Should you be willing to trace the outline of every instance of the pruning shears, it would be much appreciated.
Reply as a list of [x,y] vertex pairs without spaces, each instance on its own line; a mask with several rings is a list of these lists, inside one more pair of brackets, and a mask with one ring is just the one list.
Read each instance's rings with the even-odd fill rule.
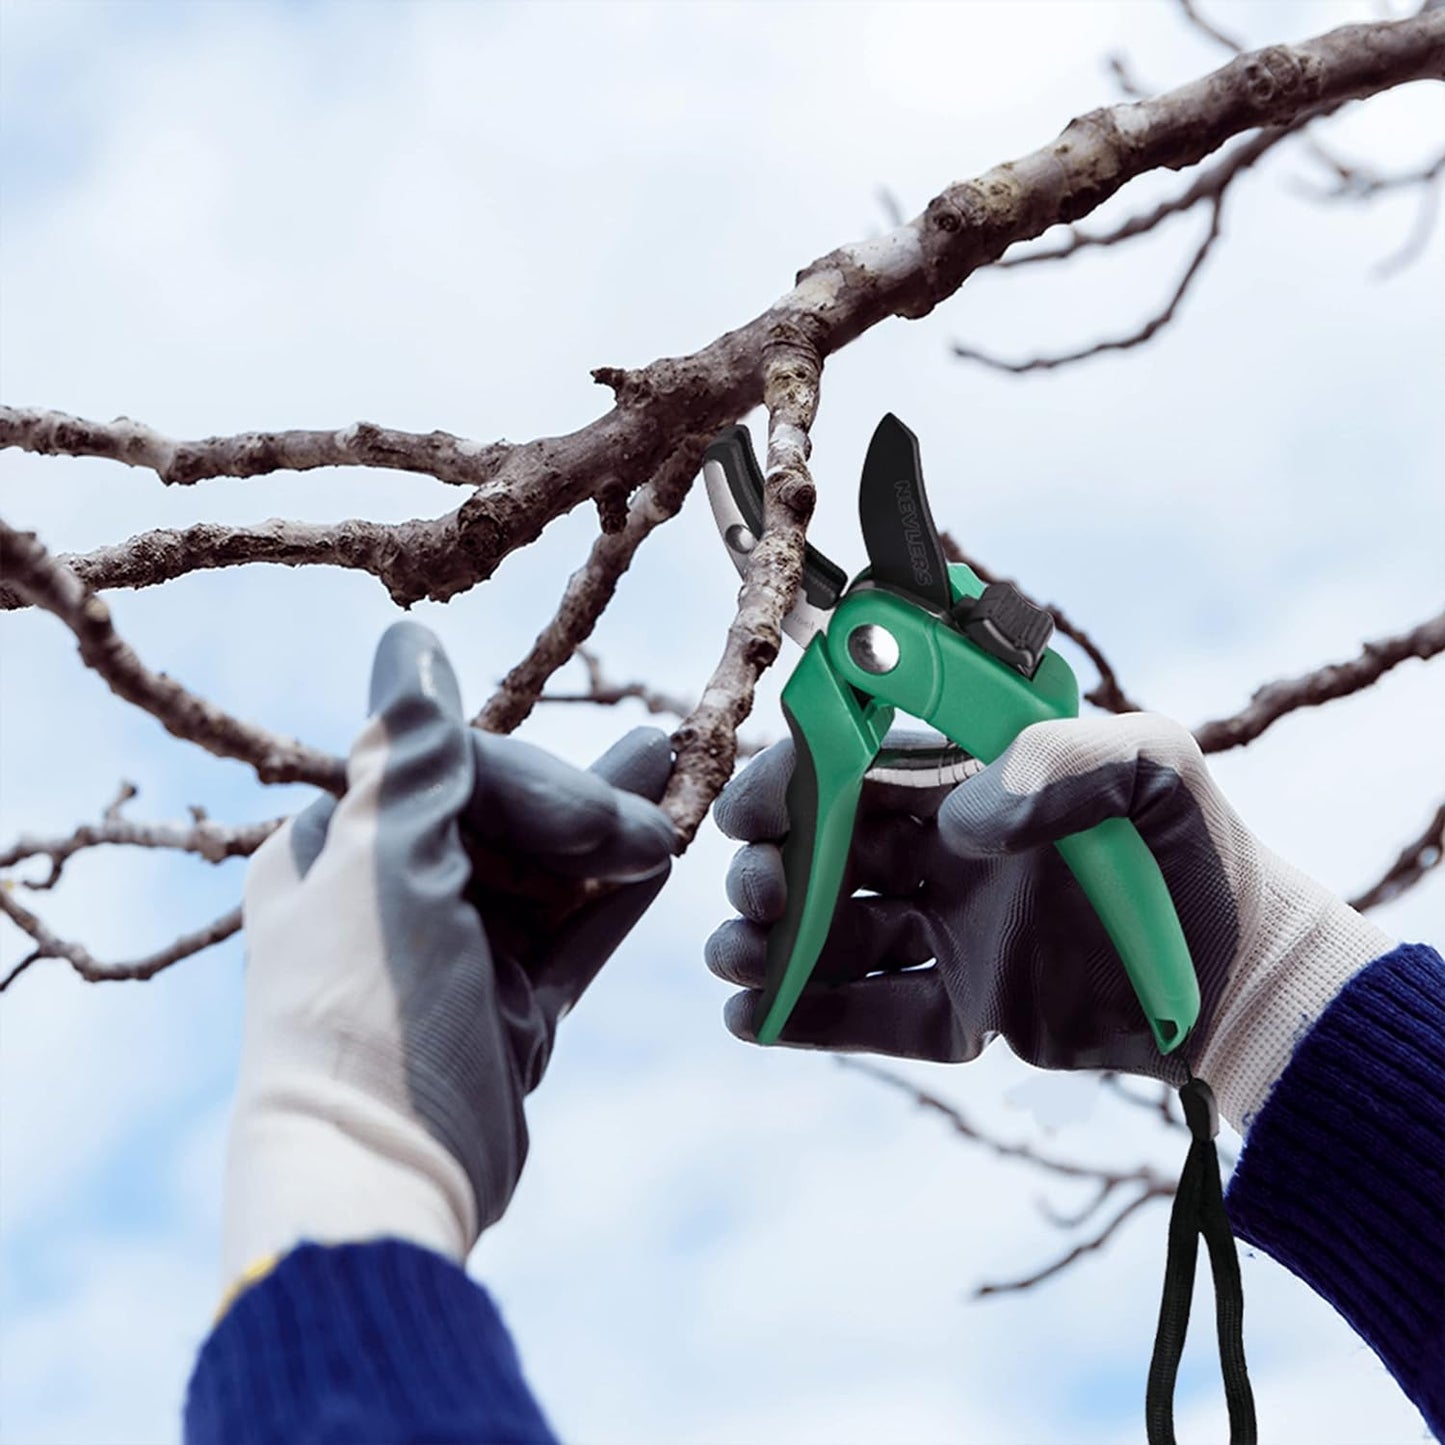
[[[838,905],[863,782],[871,778],[924,789],[958,781],[1002,754],[1021,730],[1034,722],[1078,716],[1079,688],[1068,663],[1048,646],[1054,619],[1005,582],[984,583],[969,566],[947,561],[925,494],[917,438],[891,413],[876,428],[861,471],[859,512],[869,565],[853,579],[810,545],[806,549],[802,581],[783,628],[804,650],[782,693],[782,707],[796,747],[796,765],[787,795],[790,829],[783,847],[787,894],[786,914],[769,935],[766,982],[754,1024],[759,1043],[774,1043],[815,968]],[[1120,957],[1161,1053],[1178,1050],[1199,1016],[1199,987],[1187,945],[1161,869],[1131,820],[1116,817],[1055,844],[1092,904]],[[763,531],[763,481],[746,426],[722,431],[705,452],[704,476],[716,523],[740,574]],[[936,750],[884,749],[885,736],[899,708],[937,730],[948,742]]]

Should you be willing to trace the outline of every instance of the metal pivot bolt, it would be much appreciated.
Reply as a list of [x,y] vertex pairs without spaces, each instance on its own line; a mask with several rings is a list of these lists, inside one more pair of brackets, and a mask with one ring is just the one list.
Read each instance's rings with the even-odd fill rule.
[[855,627],[847,637],[846,645],[849,656],[860,669],[874,675],[886,674],[897,666],[901,655],[898,642],[887,629],[879,625],[869,623]]
[[725,536],[726,545],[735,552],[743,555],[750,554],[757,544],[757,539],[747,527],[737,522],[728,527]]

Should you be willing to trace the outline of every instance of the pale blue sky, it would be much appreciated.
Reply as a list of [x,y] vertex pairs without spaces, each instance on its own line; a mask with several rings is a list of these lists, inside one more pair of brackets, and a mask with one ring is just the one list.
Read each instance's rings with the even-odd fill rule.
[[[1112,98],[1098,59],[1121,45],[1160,86],[1193,77],[1219,58],[1162,3],[917,6],[103,4],[0,5],[0,140],[4,193],[0,398],[98,417],[127,413],[180,436],[356,420],[515,440],[581,426],[606,404],[588,370],[689,351],[760,310],[815,255],[885,224],[874,191],[887,183],[911,212],[946,183],[1045,142],[1074,114]],[[721,916],[726,845],[707,830],[658,905],[573,1019],[533,1108],[534,1153],[512,1214],[482,1242],[472,1269],[496,1289],[543,1402],[570,1440],[604,1442],[1134,1440],[1162,1261],[1162,1213],[1044,1293],[970,1306],[972,1284],[1038,1266],[1061,1242],[1033,1210],[1038,1181],[965,1150],[895,1096],[823,1059],[747,1051],[724,1035],[700,943]],[[1174,327],[1147,352],[1022,381],[951,363],[954,336],[1014,356],[1130,329],[1167,294],[1203,217],[1180,219],[1138,249],[1063,269],[981,275],[926,321],[882,326],[830,363],[815,440],[819,542],[847,565],[861,557],[849,490],[873,422],[893,408],[919,432],[938,516],[986,561],[1060,603],[1105,641],[1132,692],[1189,723],[1236,708],[1259,681],[1344,655],[1439,608],[1442,243],[1395,281],[1370,277],[1413,222],[1409,198],[1323,211],[1290,192],[1305,163],[1279,158],[1245,179],[1226,219],[1228,233]],[[235,942],[143,986],[88,988],[51,964],[0,1000],[0,1407],[7,1445],[173,1440],[184,1377],[215,1302],[221,1147],[238,1033],[241,951]],[[147,660],[232,708],[339,752],[359,725],[370,651],[395,609],[369,577],[256,567],[113,598],[118,624]],[[1445,778],[1443,675],[1413,665],[1370,694],[1288,721],[1216,772],[1264,839],[1342,892],[1372,879],[1430,813]],[[305,790],[261,790],[243,768],[182,748],[84,672],[53,618],[3,618],[2,835],[95,817],[125,776],[142,785],[134,816],[265,817],[295,806]],[[0,509],[62,551],[195,520],[433,515],[456,504],[456,489],[399,474],[321,473],[175,489],[113,465],[4,454]],[[1419,1419],[1333,1314],[1265,1259],[1247,1260],[1251,1346],[1268,1439],[1418,1439]],[[595,639],[612,672],[695,693],[717,654],[736,587],[700,496],[639,560]],[[77,859],[46,917],[107,957],[143,951],[235,901],[243,867],[121,855]],[[579,513],[449,608],[421,605],[477,701],[541,626],[595,524]],[[1341,120],[1339,146],[1402,165],[1433,152],[1445,127],[1439,97],[1416,88]],[[998,1048],[970,1069],[915,1071],[1011,1138],[1030,1132],[1026,1070]],[[1093,1158],[1179,1160],[1142,1114],[1085,1098],[1091,1116],[1056,1142]],[[1344,3],[1217,8],[1256,42],[1301,36],[1368,13]],[[578,759],[600,752],[636,715],[542,712],[525,735]],[[1205,1329],[1184,1375],[1183,1440],[1220,1433]],[[1402,936],[1445,936],[1445,892],[1438,878],[1379,917]],[[754,733],[779,733],[775,679],[764,686]]]

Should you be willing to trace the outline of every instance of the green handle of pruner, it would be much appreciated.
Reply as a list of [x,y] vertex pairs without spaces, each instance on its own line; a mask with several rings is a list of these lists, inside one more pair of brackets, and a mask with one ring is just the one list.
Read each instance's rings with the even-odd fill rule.
[[[985,764],[997,759],[1023,728],[1039,721],[1078,716],[1078,685],[1066,661],[1049,649],[1031,680],[986,652],[938,616],[883,588],[855,588],[840,601],[826,633],[814,638],[784,690],[783,707],[796,745],[797,763],[787,798],[791,829],[782,849],[789,897],[785,914],[769,935],[767,982],[755,1018],[756,1037],[765,1044],[776,1040],[817,964],[840,898],[863,779],[898,708],[925,721]],[[1173,902],[1158,863],[1130,819],[1113,818],[1055,844],[1093,906],[1116,949],[1162,1054],[1179,1049],[1197,1019],[1200,1004],[1197,978]],[[862,626],[882,627],[898,645],[898,662],[882,675],[866,671],[850,650],[847,641]],[[956,597],[979,595],[983,585],[969,568],[953,564],[949,569]]]

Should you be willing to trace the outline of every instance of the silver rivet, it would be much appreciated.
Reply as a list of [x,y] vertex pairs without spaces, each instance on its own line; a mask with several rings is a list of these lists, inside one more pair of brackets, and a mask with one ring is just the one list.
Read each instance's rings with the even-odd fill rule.
[[847,651],[854,662],[861,670],[875,675],[888,673],[897,666],[900,658],[899,644],[888,630],[876,624],[865,624],[854,628],[847,638]]
[[725,534],[726,545],[734,551],[744,555],[750,554],[757,544],[757,539],[747,527],[736,523],[729,526]]

